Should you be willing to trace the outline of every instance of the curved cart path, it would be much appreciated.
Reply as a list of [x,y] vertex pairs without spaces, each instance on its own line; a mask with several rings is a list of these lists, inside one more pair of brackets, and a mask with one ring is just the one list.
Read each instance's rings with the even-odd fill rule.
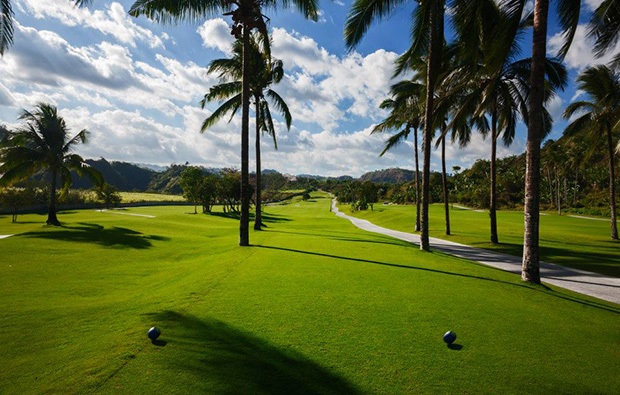
[[[549,284],[618,304],[620,304],[620,278],[612,277],[595,273],[566,267],[541,261],[540,266],[541,277],[545,283]],[[435,250],[480,263],[521,275],[521,258],[510,255],[474,247],[436,238],[430,238],[431,245]],[[378,226],[368,221],[347,215],[339,211],[336,204],[336,199],[332,200],[332,210],[337,216],[347,219],[359,228],[371,232],[382,234],[419,245],[420,235],[398,231]]]

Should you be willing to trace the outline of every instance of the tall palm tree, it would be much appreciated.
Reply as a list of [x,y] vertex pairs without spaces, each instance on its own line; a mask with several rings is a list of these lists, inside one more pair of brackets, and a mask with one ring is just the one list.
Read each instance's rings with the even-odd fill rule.
[[[277,146],[276,135],[269,104],[270,101],[280,112],[285,121],[286,126],[289,130],[293,119],[286,103],[278,93],[269,86],[279,83],[284,75],[283,63],[279,60],[269,58],[260,45],[261,37],[253,35],[250,41],[250,63],[251,77],[249,81],[249,89],[255,105],[256,129],[256,208],[254,230],[260,230],[262,225],[261,181],[261,133],[265,132],[272,137],[276,150]],[[208,102],[227,100],[203,122],[201,133],[210,127],[228,113],[234,116],[241,104],[241,85],[243,49],[243,43],[238,39],[233,45],[232,57],[212,61],[209,67],[208,73],[217,73],[223,82],[211,88],[200,103],[203,109]]]
[[[528,126],[526,160],[524,217],[524,238],[522,268],[522,280],[534,283],[540,283],[539,260],[540,176],[540,147],[545,128],[544,102],[545,98],[545,82],[547,31],[549,7],[550,0],[535,0],[534,7],[532,54],[530,77],[530,92],[528,106]],[[579,19],[581,0],[556,0],[559,25],[564,34],[564,42],[558,55],[561,59],[565,56],[569,49],[575,34]],[[506,0],[507,2],[519,4],[523,6],[526,0]]]
[[587,134],[595,143],[601,138],[605,138],[608,152],[610,205],[611,213],[611,239],[618,239],[615,198],[616,194],[615,181],[614,146],[613,133],[615,128],[616,132],[620,127],[620,75],[604,65],[588,67],[577,77],[578,89],[586,93],[590,99],[573,102],[565,109],[564,117],[569,118],[577,113],[582,114],[567,127],[564,133],[570,136],[579,133]]
[[65,194],[72,185],[71,171],[75,171],[80,177],[85,174],[97,185],[103,185],[103,178],[101,174],[84,161],[82,157],[72,152],[77,145],[87,143],[89,134],[88,130],[82,130],[73,137],[69,136],[69,130],[63,118],[59,115],[56,107],[43,103],[39,103],[33,112],[24,110],[19,118],[27,123],[18,130],[9,132],[8,142],[4,148],[0,148],[0,175],[0,185],[7,186],[25,180],[40,170],[48,170],[50,177],[50,184],[49,207],[47,225],[60,225],[56,213],[56,198],[57,182],[60,178],[61,188],[61,196]]
[[296,8],[305,17],[316,21],[318,17],[318,6],[316,0],[171,0],[137,0],[129,10],[130,15],[137,16],[144,15],[153,20],[163,23],[171,23],[181,21],[197,22],[218,14],[231,15],[233,22],[231,34],[243,42],[241,103],[242,113],[241,138],[241,198],[240,231],[239,246],[249,246],[249,212],[250,198],[249,171],[249,116],[250,98],[249,83],[250,75],[249,65],[250,35],[252,30],[256,29],[263,37],[266,51],[270,56],[268,32],[264,11],[282,8]]
[[412,80],[405,80],[392,86],[390,92],[392,98],[385,99],[380,106],[381,109],[390,110],[390,113],[386,119],[374,127],[370,134],[381,133],[391,130],[397,130],[404,127],[404,129],[396,133],[387,139],[383,150],[380,154],[381,157],[390,150],[408,138],[413,128],[414,153],[415,165],[415,189],[416,209],[415,232],[420,231],[420,197],[418,145],[418,130],[422,122],[422,112],[423,92],[424,86]]
[[[501,138],[506,146],[510,145],[514,139],[518,116],[527,122],[528,118],[527,100],[529,93],[529,78],[531,70],[531,59],[517,59],[520,52],[520,42],[527,28],[531,27],[531,14],[522,18],[520,9],[515,10],[506,8],[492,0],[478,0],[478,8],[468,4],[455,8],[455,19],[462,51],[460,56],[465,58],[469,67],[462,67],[455,70],[450,78],[459,81],[454,89],[465,93],[460,101],[452,121],[454,125],[473,122],[485,138],[490,135],[491,148],[490,159],[490,178],[489,209],[491,236],[491,243],[498,243],[497,220],[497,194],[496,190],[497,178],[496,162],[497,154],[497,141]],[[546,59],[546,100],[552,98],[555,91],[564,87],[567,81],[566,70],[561,63],[553,59]],[[551,131],[551,118],[544,109],[545,123],[545,136]],[[498,50],[498,44],[505,43]]]
[[[424,123],[428,125],[432,124],[435,86],[441,63],[444,37],[444,14],[445,0],[419,0],[414,15],[411,35],[413,42],[407,53],[410,58],[418,57],[423,54],[427,54],[426,61],[427,66]],[[405,2],[405,0],[355,0],[345,25],[345,41],[348,48],[352,48],[358,44],[374,21],[386,17]],[[423,164],[422,181],[420,249],[429,251],[429,223],[428,208],[429,204],[430,162],[432,135],[432,128],[425,128],[423,136]]]

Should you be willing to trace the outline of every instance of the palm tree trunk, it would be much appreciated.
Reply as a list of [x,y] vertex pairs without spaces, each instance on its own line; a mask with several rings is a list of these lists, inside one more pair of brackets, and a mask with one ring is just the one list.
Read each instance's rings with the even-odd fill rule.
[[430,31],[427,66],[427,72],[424,127],[423,148],[422,196],[421,201],[421,224],[420,249],[427,251],[430,249],[429,238],[429,216],[428,212],[429,208],[430,188],[430,168],[431,146],[433,135],[433,104],[436,76],[439,71],[443,41],[444,30],[443,25],[443,20],[444,0],[434,0],[431,6],[429,27]]
[[242,120],[241,143],[241,202],[240,225],[239,246],[249,246],[249,206],[250,202],[249,189],[249,56],[250,34],[250,27],[244,23],[243,30],[242,81]]
[[256,167],[256,195],[255,202],[256,204],[254,230],[261,230],[262,224],[261,190],[261,164],[260,129],[259,106],[259,98],[255,96],[256,125],[256,139],[255,143]]
[[615,188],[615,178],[614,155],[614,149],[612,139],[612,135],[611,126],[608,122],[607,127],[608,153],[609,157],[610,177],[609,181],[610,195],[611,223],[611,238],[617,241],[618,237],[617,222],[616,214],[615,195],[616,195]]
[[445,158],[445,135],[441,139],[442,153],[441,157],[442,165],[442,182],[443,194],[445,217],[445,235],[451,235],[450,229],[449,206],[449,201],[447,181],[446,167]]
[[495,108],[492,113],[491,136],[491,150],[490,173],[490,206],[489,210],[491,233],[491,242],[494,244],[498,244],[497,222],[496,215],[496,203],[497,199],[496,194],[496,159],[497,137],[497,113]]
[[56,188],[57,174],[56,170],[52,170],[51,173],[50,194],[49,199],[49,204],[47,224],[48,225],[60,226],[60,223],[57,218],[56,209]]
[[540,146],[543,133],[543,111],[547,24],[549,4],[549,0],[535,0],[534,15],[534,28],[532,48],[532,63],[530,79],[531,91],[530,95],[526,163],[524,219],[524,240],[522,266],[522,280],[534,283],[540,283],[539,258],[540,180]]
[[415,172],[416,206],[416,215],[415,230],[416,232],[420,231],[420,196],[419,173],[419,169],[418,146],[418,126],[414,126],[414,139],[415,161]]

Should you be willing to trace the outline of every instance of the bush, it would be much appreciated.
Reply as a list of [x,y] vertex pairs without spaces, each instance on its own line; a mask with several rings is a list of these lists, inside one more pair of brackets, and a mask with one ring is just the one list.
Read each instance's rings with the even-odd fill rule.
[[122,198],[117,188],[109,184],[105,183],[100,188],[96,189],[96,195],[98,200],[104,203],[105,207],[109,208],[113,206],[117,206],[122,202]]

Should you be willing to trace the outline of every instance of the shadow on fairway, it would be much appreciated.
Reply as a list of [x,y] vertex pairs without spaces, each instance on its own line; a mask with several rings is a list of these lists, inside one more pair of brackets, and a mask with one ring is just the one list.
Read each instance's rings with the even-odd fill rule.
[[[596,249],[588,251],[570,250],[547,246],[540,246],[540,259],[544,261],[602,274],[615,277],[620,277],[620,261],[618,251],[619,243],[609,240],[609,246],[604,248],[598,245],[591,245],[581,242],[580,245],[584,247],[596,247]],[[523,249],[522,244],[508,243],[501,243],[490,248],[488,242],[472,242],[471,246],[518,257],[522,257]],[[558,243],[557,241],[541,239],[541,242]]]
[[[273,214],[269,214],[262,212],[262,219],[263,223],[270,223],[289,222],[293,220],[284,216]],[[214,216],[232,219],[239,220],[240,217],[240,213],[230,212],[225,213],[219,212],[213,212],[208,215]],[[249,219],[251,223],[254,219],[254,213],[250,213]]]
[[[473,279],[498,283],[544,293],[548,295],[595,308],[608,311],[613,313],[620,314],[620,308],[589,300],[567,294],[563,294],[550,288],[543,284],[536,285],[532,284],[518,283],[478,276],[427,268],[376,261],[358,258],[348,257],[322,253],[298,250],[280,247],[257,245],[252,245],[252,247],[271,249],[297,253],[338,259],[384,266],[429,272],[443,275],[447,275]],[[474,263],[482,266],[484,265],[473,262]],[[495,270],[501,270],[494,268],[489,268]]]
[[23,233],[18,237],[38,238],[43,239],[76,242],[80,242],[97,244],[108,247],[113,247],[143,249],[152,247],[152,241],[166,241],[170,238],[153,235],[147,235],[127,228],[117,227],[105,228],[100,225],[89,223],[77,223],[79,224],[57,227],[49,227],[44,231],[34,231]]
[[350,383],[291,349],[281,349],[251,334],[214,319],[203,319],[190,315],[186,315],[173,311],[167,311],[147,315],[170,334],[167,345],[178,351],[182,358],[170,362],[169,370],[181,369],[186,372],[191,372],[211,392],[237,394],[355,394],[362,393]]
[[379,234],[374,234],[371,236],[376,240],[351,237],[349,232],[338,232],[349,236],[342,236],[335,234],[336,232],[325,233],[322,228],[320,233],[294,232],[292,231],[272,230],[267,230],[270,232],[300,235],[308,237],[320,237],[338,241],[357,242],[395,245],[405,247],[410,247],[415,246],[410,242],[394,238],[387,236],[383,236]]

